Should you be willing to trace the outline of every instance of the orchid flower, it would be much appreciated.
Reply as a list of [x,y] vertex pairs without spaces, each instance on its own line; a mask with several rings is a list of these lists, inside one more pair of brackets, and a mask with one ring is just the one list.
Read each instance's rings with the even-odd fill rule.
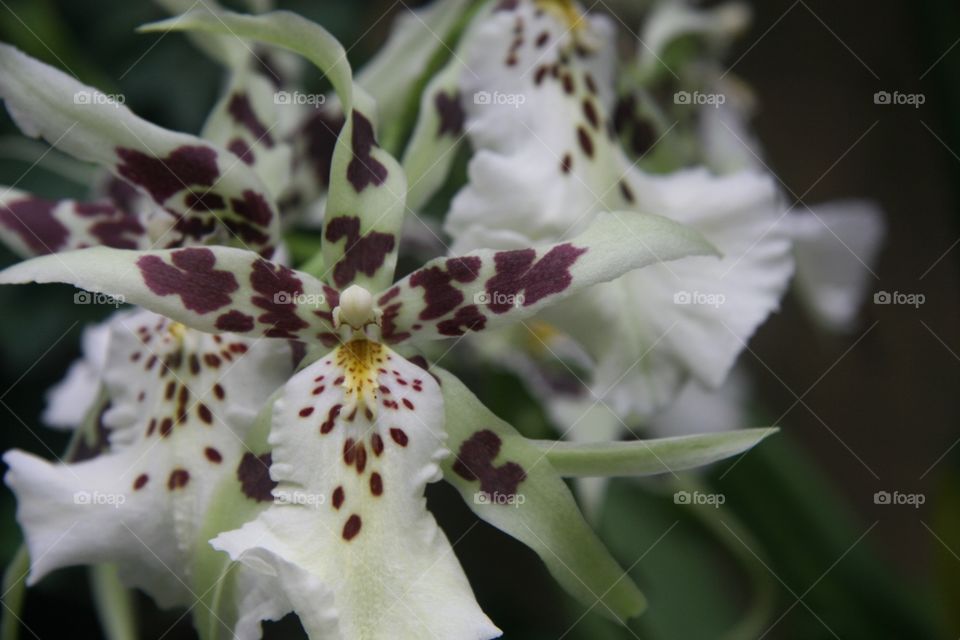
[[[40,256],[0,272],[1,283],[58,282],[119,296],[160,316],[135,315],[125,339],[111,340],[105,377],[116,398],[107,414],[118,426],[110,438],[116,452],[61,469],[18,451],[6,456],[33,562],[34,577],[63,564],[115,560],[135,571],[126,575],[165,603],[182,603],[188,594],[202,601],[211,613],[200,634],[215,638],[222,623],[237,638],[258,637],[258,624],[294,611],[313,638],[494,637],[500,633],[480,608],[445,536],[425,507],[424,486],[443,477],[456,487],[478,515],[534,548],[563,587],[616,620],[640,613],[644,598],[584,522],[561,476],[640,475],[697,466],[743,451],[770,433],[755,429],[712,437],[584,446],[527,440],[485,408],[453,375],[401,354],[412,343],[492,331],[522,321],[588,288],[658,262],[714,252],[698,233],[671,220],[630,211],[600,215],[577,236],[550,245],[504,251],[482,250],[435,260],[393,283],[407,184],[400,164],[378,145],[375,102],[354,83],[344,50],[329,32],[293,14],[280,12],[254,17],[200,11],[151,27],[234,35],[294,50],[318,66],[333,84],[347,116],[332,156],[320,279],[267,259],[273,236],[250,248],[202,245],[152,251],[98,247]],[[78,86],[67,77],[6,47],[0,49],[0,91],[21,121],[45,135],[67,127],[65,148],[81,156],[116,162],[117,137],[131,145],[125,126],[145,128],[159,145],[167,136],[118,111],[119,134],[100,113],[76,132],[56,109]],[[217,147],[179,137],[180,147],[161,146],[162,154],[138,165],[174,170],[182,182],[229,195],[259,188],[257,177],[220,164]],[[239,563],[235,583],[221,583],[233,569],[197,551],[209,541]],[[299,371],[288,379],[290,339],[312,346]],[[84,509],[69,500],[77,486],[114,498]],[[167,176],[159,170],[131,174],[154,198]],[[146,388],[131,386],[127,377],[146,367],[158,379]],[[270,230],[276,217],[254,220]],[[231,203],[232,220],[246,210]]]
[[[669,109],[656,107],[647,89],[652,81],[679,80],[676,89],[708,91],[700,82],[710,74],[675,42],[700,41],[707,60],[744,29],[749,13],[737,2],[706,10],[684,2],[659,2],[642,31],[643,46],[633,67],[617,68],[615,24],[603,15],[583,14],[575,4],[520,0],[498,3],[475,20],[461,46],[465,69],[457,78],[468,136],[475,150],[469,166],[469,182],[454,199],[445,223],[455,254],[478,247],[511,248],[537,242],[551,242],[610,210],[654,211],[700,230],[724,256],[718,261],[691,258],[633,272],[541,314],[527,326],[514,328],[511,340],[482,341],[479,350],[522,372],[546,407],[560,429],[574,439],[609,439],[638,423],[648,423],[689,384],[705,390],[720,388],[750,337],[777,308],[796,270],[799,287],[818,315],[834,325],[848,324],[855,313],[866,272],[858,258],[871,259],[879,236],[872,214],[815,216],[789,213],[776,180],[760,162],[718,173],[704,167],[683,168],[692,148],[705,161],[713,147],[682,130],[688,112],[719,111],[710,106],[671,104]],[[652,146],[669,149],[648,166],[672,171],[654,175],[640,168]],[[684,73],[677,79],[662,71],[664,57]],[[605,314],[606,332],[592,330],[597,311]],[[574,360],[562,355],[571,340],[581,348]],[[645,104],[656,113],[645,122],[635,110]],[[650,122],[659,123],[653,132],[641,128]]]
[[[589,223],[608,210],[654,211],[700,230],[723,254],[722,260],[691,258],[634,272],[541,315],[538,320],[581,343],[594,364],[585,403],[603,414],[602,420],[584,419],[561,427],[582,437],[604,439],[616,435],[630,419],[648,417],[669,402],[689,378],[710,386],[720,385],[749,336],[777,306],[793,271],[790,238],[774,224],[782,211],[774,179],[755,170],[718,177],[703,169],[686,170],[663,176],[644,174],[629,160],[612,131],[616,66],[614,24],[604,16],[583,14],[572,4],[522,1],[499,4],[472,29],[466,65],[471,71],[460,76],[461,91],[464,96],[523,96],[525,100],[465,100],[466,128],[476,151],[469,164],[469,183],[454,199],[444,227],[454,239],[453,253],[483,246],[509,248],[533,242],[550,242]],[[536,331],[518,330],[520,339],[537,346]],[[603,314],[606,331],[593,330],[597,313]],[[700,297],[724,301],[719,305],[703,304]],[[685,305],[686,296],[698,298]]]
[[[52,392],[46,416],[55,425],[72,429],[86,419],[94,427],[77,432],[66,464],[52,464],[17,450],[5,457],[11,469],[7,480],[19,498],[19,516],[32,557],[31,584],[58,567],[81,563],[115,563],[125,584],[141,587],[163,606],[191,604],[230,582],[219,571],[225,563],[205,543],[219,529],[205,530],[218,520],[235,527],[264,503],[262,483],[269,483],[269,465],[251,432],[260,409],[293,371],[298,350],[286,344],[258,342],[227,333],[211,337],[146,311],[119,313],[85,332],[84,356]],[[236,244],[269,256],[280,242],[275,205],[267,185],[271,164],[254,160],[284,153],[282,144],[266,144],[263,122],[272,122],[272,88],[264,89],[263,82],[239,70],[207,124],[208,140],[167,131],[146,122],[98,92],[4,45],[0,50],[0,92],[20,128],[110,172],[104,198],[90,202],[54,201],[13,190],[5,191],[0,208],[0,238],[23,255],[51,254],[94,245],[124,248],[185,247],[215,243]],[[243,476],[250,491],[234,495],[229,518],[217,510],[221,483]],[[197,608],[198,624],[226,624],[227,612],[213,613],[208,605]],[[234,151],[245,140],[241,155],[208,141],[218,136]],[[149,496],[122,510],[128,494]]]

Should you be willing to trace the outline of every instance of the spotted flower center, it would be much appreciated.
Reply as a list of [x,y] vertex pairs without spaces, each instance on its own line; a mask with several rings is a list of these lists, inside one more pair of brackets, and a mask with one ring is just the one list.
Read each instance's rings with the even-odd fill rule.
[[336,350],[336,362],[343,372],[343,380],[337,382],[344,387],[347,400],[346,415],[350,416],[358,410],[363,412],[369,420],[374,420],[376,409],[376,395],[378,391],[377,379],[379,370],[383,369],[387,359],[384,347],[379,343],[361,337],[345,343]]

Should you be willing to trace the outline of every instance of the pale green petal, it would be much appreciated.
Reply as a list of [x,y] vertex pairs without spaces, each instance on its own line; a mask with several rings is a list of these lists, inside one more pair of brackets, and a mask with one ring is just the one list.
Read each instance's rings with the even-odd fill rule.
[[462,383],[449,373],[435,367],[431,370],[440,380],[449,437],[448,445],[455,456],[443,462],[444,477],[460,491],[466,503],[483,519],[526,544],[540,556],[555,579],[570,593],[605,616],[620,620],[639,615],[645,607],[645,598],[630,578],[611,556],[583,518],[570,491],[537,444],[524,438],[509,425],[492,414]]
[[538,441],[534,443],[558,473],[566,477],[591,477],[638,476],[668,473],[699,467],[740,454],[756,445],[770,435],[777,432],[777,428],[764,428],[744,429],[713,434],[695,435],[646,440],[593,443],[580,443],[549,441]]
[[383,338],[390,342],[431,339],[462,335],[468,331],[490,330],[525,319],[591,285],[611,280],[636,269],[656,263],[695,255],[706,256],[714,253],[711,245],[692,229],[658,216],[623,212],[600,215],[584,232],[568,241],[542,247],[504,251],[478,250],[463,256],[433,260],[379,296],[379,303],[384,312]]
[[43,139],[79,159],[100,165],[149,194],[157,206],[155,218],[149,222],[152,244],[167,246],[204,242],[246,247],[270,255],[278,238],[279,222],[275,208],[265,187],[254,172],[235,155],[193,136],[168,131],[139,118],[122,104],[123,96],[108,96],[43,63],[33,59],[8,45],[0,45],[0,94],[15,122],[25,134]]
[[142,306],[199,330],[212,333],[229,332],[334,344],[337,338],[332,332],[332,312],[338,301],[337,292],[310,276],[268,261],[251,252],[223,247],[196,247],[175,250],[138,252],[98,248],[34,258],[0,272],[0,284],[64,282],[92,291],[115,296],[110,300]]

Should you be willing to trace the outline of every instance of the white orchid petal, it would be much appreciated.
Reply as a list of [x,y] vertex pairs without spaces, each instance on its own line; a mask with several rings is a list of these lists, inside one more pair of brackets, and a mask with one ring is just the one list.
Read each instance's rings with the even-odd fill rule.
[[[163,606],[192,604],[198,598],[198,551],[204,549],[204,527],[210,515],[228,509],[239,516],[260,509],[265,500],[251,476],[269,479],[267,468],[243,443],[258,411],[292,371],[293,363],[284,341],[251,342],[230,334],[211,336],[192,331],[146,311],[114,316],[104,377],[111,406],[99,419],[109,438],[110,449],[82,462],[55,465],[23,452],[11,451],[4,457],[10,468],[5,480],[18,497],[18,514],[32,557],[31,582],[35,582],[54,569],[75,564],[115,563],[126,584],[144,589]],[[223,483],[235,486],[233,501],[213,503]]]
[[347,343],[292,377],[276,407],[271,435],[275,503],[250,524],[217,537],[213,544],[248,566],[279,578],[276,582],[312,637],[327,637],[331,615],[335,615],[340,638],[450,637],[480,639],[500,635],[479,608],[447,539],[425,508],[425,485],[440,478],[438,463],[446,454],[441,393],[432,376],[381,344],[359,339]]
[[43,414],[43,420],[46,425],[59,429],[74,429],[80,425],[98,396],[102,382],[102,375],[107,355],[112,319],[84,328],[81,340],[82,356],[71,365],[65,377],[47,392],[47,405]]
[[796,287],[812,316],[824,327],[834,330],[849,330],[865,297],[865,292],[874,275],[873,271],[885,232],[882,211],[872,202],[856,200],[826,202],[790,215],[784,222],[794,239],[794,250],[797,266]]

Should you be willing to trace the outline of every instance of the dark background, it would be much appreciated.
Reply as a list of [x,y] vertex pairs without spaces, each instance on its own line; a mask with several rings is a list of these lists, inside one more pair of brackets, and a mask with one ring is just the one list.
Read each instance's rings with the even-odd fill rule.
[[[759,332],[745,355],[761,390],[757,426],[781,416],[782,433],[742,459],[685,482],[709,484],[728,497],[721,513],[700,512],[672,504],[668,482],[614,482],[601,530],[615,554],[647,592],[652,609],[628,629],[619,629],[564,596],[532,553],[476,520],[450,489],[431,488],[431,504],[456,547],[481,603],[508,638],[717,638],[755,603],[769,598],[770,617],[759,629],[769,638],[951,638],[960,634],[960,485],[960,338],[958,191],[960,174],[960,8],[955,2],[843,2],[770,0],[755,4],[755,25],[728,59],[757,92],[761,108],[755,123],[771,168],[807,205],[852,195],[877,200],[887,213],[888,234],[871,289],[925,294],[923,307],[863,305],[861,325],[849,336],[824,335],[811,324],[793,299]],[[3,0],[0,4],[0,38],[56,66],[63,60],[81,79],[108,92],[122,92],[133,111],[168,128],[196,132],[217,95],[222,72],[180,36],[135,35],[134,27],[165,15],[149,1]],[[0,289],[0,449],[18,447],[49,456],[65,447],[65,437],[39,426],[44,393],[79,353],[80,326],[105,312],[72,305],[72,289],[47,287]],[[23,620],[39,638],[100,637],[81,569],[59,571],[30,592]],[[391,15],[407,5],[388,1],[314,2],[281,2],[321,22],[345,43],[355,65],[369,57],[386,36]],[[84,189],[31,162],[5,112],[0,117],[0,183],[49,196],[81,196]],[[516,381],[500,375],[467,380],[496,411],[531,433],[543,428],[537,413],[516,398]],[[184,621],[165,634],[180,613],[158,612],[144,599],[141,604],[143,638],[190,638],[193,631]],[[0,512],[0,559],[11,556],[19,542],[10,493],[4,489]],[[873,493],[880,490],[925,494],[921,509],[874,505]],[[923,107],[873,104],[878,90],[924,94]],[[0,265],[13,264],[14,256],[0,251]]]

